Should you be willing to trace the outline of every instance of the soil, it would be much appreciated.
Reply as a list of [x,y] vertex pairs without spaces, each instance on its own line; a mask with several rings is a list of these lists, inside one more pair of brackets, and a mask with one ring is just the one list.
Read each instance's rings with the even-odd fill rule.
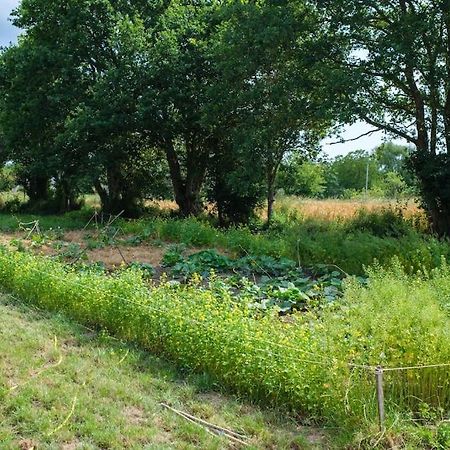
[[[92,237],[92,233],[87,231],[78,230],[76,231],[67,231],[62,238],[37,246],[30,240],[25,239],[26,235],[24,232],[0,233],[0,244],[14,249],[18,247],[11,244],[12,240],[21,240],[24,247],[30,248],[37,254],[48,256],[55,256],[60,254],[61,250],[56,249],[54,245],[57,241],[62,245],[74,243],[79,244],[81,248],[85,250],[87,262],[102,262],[106,268],[110,270],[133,262],[137,262],[150,264],[155,268],[157,273],[162,272],[161,263],[162,259],[170,244],[164,244],[152,245],[151,242],[144,242],[138,245],[126,245],[122,244],[114,245],[107,245],[100,248],[88,249],[86,243],[87,238]],[[186,250],[186,254],[191,254],[203,250],[199,248],[192,247]],[[120,239],[125,239],[133,236],[120,236]]]

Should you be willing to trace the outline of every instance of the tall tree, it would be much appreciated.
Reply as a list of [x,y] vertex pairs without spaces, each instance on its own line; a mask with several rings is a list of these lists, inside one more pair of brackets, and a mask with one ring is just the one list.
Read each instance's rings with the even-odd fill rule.
[[267,214],[269,224],[272,217],[276,175],[285,154],[292,152],[302,153],[305,158],[316,153],[315,141],[322,136],[338,115],[334,73],[334,62],[342,51],[335,40],[331,29],[321,25],[322,18],[319,11],[309,2],[285,0],[281,1],[266,0],[259,2],[230,2],[222,12],[226,18],[216,47],[221,83],[218,88],[223,98],[216,112],[227,119],[234,144],[247,154],[247,166],[253,173],[257,171],[266,183]]
[[57,184],[56,193],[61,194],[61,210],[70,209],[75,199],[77,172],[85,162],[84,155],[79,152],[79,148],[68,147],[61,137],[67,121],[82,101],[93,77],[97,75],[105,60],[113,56],[111,48],[106,44],[115,20],[112,8],[107,0],[92,0],[61,2],[53,0],[23,0],[15,13],[14,23],[25,31],[18,45],[7,49],[2,55],[2,100],[0,121],[5,141],[5,147],[10,153],[10,158],[20,163],[24,185],[32,201],[47,198],[50,178]]
[[220,2],[204,0],[191,3],[176,0],[171,2],[150,32],[148,59],[147,85],[140,104],[140,108],[146,129],[155,144],[163,149],[166,156],[174,192],[174,196],[182,215],[198,215],[202,210],[201,189],[205,180],[210,155],[217,142],[214,127],[205,125],[202,120],[205,109],[210,102],[209,87],[216,82],[218,76],[211,61],[209,48],[214,37],[215,26],[214,13]]
[[383,2],[372,0],[345,0],[339,1],[318,1],[319,5],[327,11],[332,24],[349,43],[351,50],[343,65],[348,83],[346,101],[349,107],[349,117],[362,119],[377,129],[383,130],[393,136],[402,138],[415,146],[411,166],[419,182],[421,194],[435,231],[442,235],[450,233],[450,136],[450,2],[443,0],[438,1],[424,0],[395,0]]
[[0,121],[9,158],[21,163],[24,184],[32,200],[47,196],[50,178],[57,185],[53,194],[60,198],[60,210],[70,209],[80,181],[90,180],[100,195],[104,209],[113,212],[124,209],[128,213],[134,211],[144,191],[149,192],[142,180],[150,184],[153,180],[152,173],[160,172],[158,164],[153,163],[161,158],[142,132],[137,111],[137,99],[142,95],[147,45],[147,27],[154,25],[154,18],[162,9],[158,1],[149,5],[144,1],[135,2],[102,0],[71,0],[64,2],[53,0],[24,0],[15,13],[15,23],[26,31],[18,46],[7,49],[2,56],[2,88],[4,92]]

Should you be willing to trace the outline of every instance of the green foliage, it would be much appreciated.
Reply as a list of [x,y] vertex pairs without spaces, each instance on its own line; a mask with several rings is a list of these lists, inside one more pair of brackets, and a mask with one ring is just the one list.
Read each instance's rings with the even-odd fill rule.
[[344,190],[348,189],[361,190],[365,189],[367,168],[369,172],[368,177],[368,187],[370,188],[375,185],[380,175],[379,174],[376,161],[367,152],[361,151],[355,151],[343,156],[339,156],[331,165],[330,170],[335,173],[339,181],[340,188]]
[[[328,160],[308,161],[294,154],[285,159],[282,163],[277,185],[288,195],[312,197],[357,198],[364,197],[385,198],[393,198],[412,197],[415,192],[415,182],[413,176],[408,172],[407,163],[411,150],[407,147],[387,142],[370,152],[359,150]],[[366,176],[368,181],[366,191]]]
[[285,257],[295,261],[301,266],[308,267],[320,264],[335,264],[347,273],[361,275],[364,271],[364,266],[370,266],[376,260],[383,264],[388,264],[393,256],[397,256],[409,271],[414,271],[423,268],[431,269],[439,265],[441,256],[450,257],[450,246],[447,241],[438,239],[415,230],[409,221],[387,211],[379,215],[375,213],[362,213],[354,219],[342,222],[334,222],[295,218],[279,225],[275,224],[271,229],[254,233],[247,227],[233,228],[223,231],[216,229],[208,223],[194,219],[174,220],[157,220],[123,223],[123,230],[128,233],[146,234],[147,238],[160,239],[196,246],[223,248],[236,255],[271,256],[276,258]]
[[450,56],[450,50],[446,38],[450,30],[450,10],[448,2],[423,1],[419,0],[375,3],[356,0],[344,1],[326,1],[320,1],[320,6],[330,19],[334,30],[346,43],[351,55],[351,65],[346,58],[341,62],[342,78],[347,80],[347,87],[341,91],[346,92],[344,106],[347,111],[349,121],[362,120],[374,127],[411,144],[414,148],[410,162],[410,167],[418,181],[419,190],[429,214],[434,230],[441,235],[448,235],[450,228],[450,194],[447,181],[450,173],[449,109],[447,96],[440,94],[447,91],[450,69],[446,64]]
[[[260,401],[276,403],[322,421],[358,428],[376,420],[373,392],[373,374],[365,369],[349,369],[347,363],[392,366],[448,362],[450,354],[449,314],[443,307],[448,300],[450,272],[445,264],[431,275],[407,276],[398,265],[388,270],[372,269],[367,287],[355,281],[347,282],[341,307],[332,307],[322,310],[320,314],[294,315],[291,323],[286,323],[270,312],[256,317],[252,309],[241,303],[237,303],[228,291],[209,291],[196,287],[195,282],[186,287],[174,287],[164,283],[149,289],[140,270],[125,270],[113,276],[107,276],[94,272],[78,272],[47,259],[3,250],[0,255],[0,283],[5,288],[42,308],[61,311],[88,325],[102,327],[119,338],[136,342],[146,349],[165,355],[185,367],[209,373],[223,385]],[[449,407],[448,370],[440,375],[424,376],[415,371],[414,382],[406,384],[402,378],[386,382],[388,421],[409,410],[420,415],[417,402],[426,403],[430,408]],[[415,397],[399,395],[396,385],[413,392]],[[438,398],[428,396],[434,391]]]
[[[61,449],[72,443],[81,448],[150,448],[180,450],[199,448],[218,450],[229,447],[229,439],[215,435],[161,407],[162,402],[212,422],[238,431],[246,436],[252,449],[274,447],[281,450],[288,450],[295,446],[310,450],[315,446],[309,444],[306,432],[299,432],[297,423],[279,409],[268,410],[219,392],[211,376],[180,371],[174,366],[144,350],[118,340],[103,330],[88,330],[59,314],[52,314],[25,306],[22,301],[3,294],[0,298],[0,316],[2,368],[0,375],[0,439],[2,450],[13,450],[34,446],[46,449]],[[73,415],[69,414],[75,395],[76,399]],[[15,372],[13,386],[8,373]],[[326,434],[321,432],[321,441],[326,442]],[[317,437],[318,430],[311,428]]]
[[184,256],[182,251],[172,247],[163,256],[162,265],[171,269],[165,272],[178,281],[190,282],[192,279],[196,280],[198,275],[202,277],[204,289],[218,290],[234,294],[236,299],[258,310],[264,310],[275,308],[282,313],[288,313],[298,310],[304,310],[323,307],[324,303],[328,305],[338,299],[342,295],[343,272],[331,271],[324,265],[304,269],[296,266],[294,261],[284,258],[278,259],[268,256],[253,256],[249,255],[241,258],[233,259],[223,255],[211,249]]
[[[431,269],[439,265],[441,256],[450,257],[450,246],[447,240],[441,240],[423,233],[423,224],[416,224],[415,219],[404,218],[400,210],[394,214],[390,212],[375,213],[361,212],[355,218],[340,221],[317,220],[304,218],[289,211],[279,214],[276,221],[271,228],[253,230],[248,227],[232,227],[226,230],[219,230],[206,221],[195,219],[160,219],[120,220],[116,223],[126,235],[131,235],[132,245],[148,241],[157,242],[166,241],[190,246],[223,249],[232,256],[270,256],[276,258],[284,257],[296,261],[301,267],[310,267],[319,264],[335,264],[347,273],[361,275],[364,271],[364,266],[370,265],[376,260],[383,264],[388,264],[393,256],[397,256],[409,271],[415,271],[422,268]],[[61,229],[70,230],[83,228],[92,216],[92,211],[83,210],[60,216],[36,216],[22,215],[15,217],[0,214],[0,230],[13,231],[18,229],[18,221],[27,222],[38,219],[41,231]],[[104,242],[96,238],[87,243],[94,246],[104,245],[111,241],[107,236]],[[184,248],[179,248],[176,253],[182,253]]]
[[129,268],[134,269],[136,269],[142,272],[143,276],[146,278],[152,278],[155,274],[155,270],[152,265],[148,263],[136,262],[131,262],[133,263],[129,264]]
[[401,210],[383,209],[381,211],[371,212],[361,209],[353,219],[348,222],[347,229],[349,231],[360,231],[367,232],[374,236],[381,237],[394,237],[398,238],[411,235],[412,229],[411,224],[408,220],[404,218]]
[[87,259],[86,252],[78,243],[70,243],[60,248],[58,255],[61,258],[68,260],[77,261],[81,259]]
[[324,193],[326,185],[325,168],[322,164],[313,162],[303,161],[297,161],[291,162],[282,165],[277,183],[277,186],[283,190],[288,195],[293,195],[307,197],[319,197]]
[[[189,277],[196,273],[199,274],[208,275],[211,270],[225,272],[232,269],[233,265],[230,259],[214,250],[205,250],[200,252],[192,254],[186,258],[180,258],[172,268],[172,273],[176,275],[181,275],[185,277]],[[163,260],[168,260],[165,256]]]

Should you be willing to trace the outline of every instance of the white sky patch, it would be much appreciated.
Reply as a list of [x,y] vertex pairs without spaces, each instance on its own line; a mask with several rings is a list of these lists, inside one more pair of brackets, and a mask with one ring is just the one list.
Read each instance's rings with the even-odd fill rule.
[[[344,155],[352,151],[359,150],[371,150],[375,148],[385,141],[390,139],[381,130],[362,137],[356,140],[332,145],[331,143],[340,141],[340,139],[346,140],[350,140],[369,132],[376,128],[363,122],[356,122],[354,125],[345,125],[340,137],[334,137],[327,138],[322,141],[322,150],[328,155],[332,157],[339,155]],[[398,143],[406,144],[403,142],[399,141]]]
[[0,0],[0,46],[5,46],[10,44],[11,42],[15,42],[20,31],[20,30],[13,26],[9,18],[11,11],[17,7],[19,3],[19,0]]

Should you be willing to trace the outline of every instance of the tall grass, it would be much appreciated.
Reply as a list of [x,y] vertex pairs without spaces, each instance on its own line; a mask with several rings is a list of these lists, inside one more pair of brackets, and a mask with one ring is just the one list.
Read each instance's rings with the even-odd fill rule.
[[369,212],[378,212],[388,209],[394,210],[401,208],[406,217],[424,216],[424,212],[420,208],[416,201],[412,199],[399,202],[389,199],[346,200],[338,199],[314,199],[291,196],[280,196],[276,198],[275,207],[275,212],[283,214],[294,211],[305,218],[332,221],[339,221],[351,219],[357,215],[362,210]]
[[[372,212],[361,210],[351,218],[343,220],[326,220],[307,218],[300,215],[294,210],[278,214],[271,228],[265,229],[260,226],[231,228],[224,230],[216,228],[210,221],[203,219],[146,218],[137,220],[116,220],[113,226],[120,226],[125,233],[139,235],[144,240],[161,240],[182,243],[193,246],[220,248],[238,256],[249,254],[291,258],[304,267],[319,264],[336,265],[349,274],[363,274],[365,266],[369,266],[376,261],[383,265],[388,264],[395,255],[410,272],[425,268],[429,270],[438,266],[442,256],[450,260],[450,243],[446,240],[440,240],[429,234],[423,233],[414,218],[397,211],[387,209]],[[26,222],[39,219],[41,229],[55,228],[72,229],[82,229],[92,215],[92,210],[83,210],[60,216],[14,216],[0,215],[0,230],[13,230],[18,228],[19,221]]]
[[418,232],[407,222],[391,213],[376,214],[372,217],[362,214],[349,221],[341,223],[312,220],[287,220],[266,231],[253,232],[248,228],[233,228],[226,230],[219,230],[207,222],[194,219],[176,220],[172,219],[164,220],[160,219],[135,221],[123,223],[123,228],[126,232],[141,234],[150,239],[159,239],[180,242],[190,245],[222,248],[238,255],[252,254],[291,258],[303,266],[322,264],[336,265],[349,274],[363,274],[365,266],[369,266],[376,261],[387,265],[395,255],[410,272],[424,268],[431,269],[439,265],[442,255],[450,260],[450,246],[448,242]]

